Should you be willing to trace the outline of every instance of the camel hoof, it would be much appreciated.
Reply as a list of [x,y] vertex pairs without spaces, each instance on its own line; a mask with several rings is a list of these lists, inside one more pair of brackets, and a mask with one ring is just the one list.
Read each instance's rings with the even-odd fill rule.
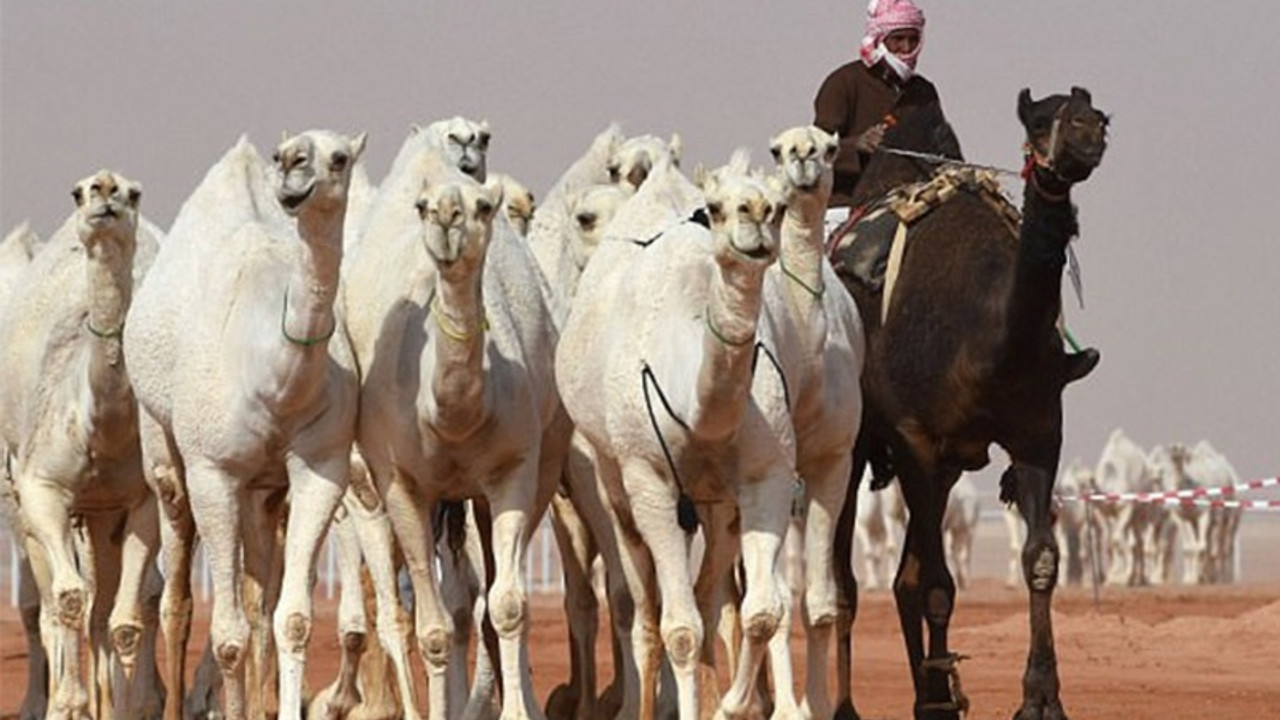
[[1014,720],[1068,720],[1067,716],[1060,703],[1055,702],[1044,706],[1026,704],[1014,714]]
[[623,693],[621,685],[615,681],[608,686],[597,699],[594,717],[599,720],[614,720],[617,716],[621,709],[623,700]]
[[914,712],[914,716],[915,720],[960,720],[961,714],[958,707],[944,708],[922,708],[918,705]]
[[847,699],[839,704],[834,714],[834,720],[861,720],[860,716],[856,710],[851,700]]

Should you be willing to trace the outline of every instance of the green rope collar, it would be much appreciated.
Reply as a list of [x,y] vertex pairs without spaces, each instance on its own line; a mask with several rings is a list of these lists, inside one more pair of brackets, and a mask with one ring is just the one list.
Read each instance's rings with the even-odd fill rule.
[[801,278],[790,270],[780,256],[778,263],[780,268],[784,275],[795,282],[816,299],[821,299],[825,292],[825,282],[819,279],[820,284],[817,288],[811,287]]
[[715,325],[711,318],[709,307],[704,313],[705,320],[707,327],[714,337],[727,346],[738,347],[746,346],[754,340],[754,334],[750,335],[744,339],[739,341],[731,340],[720,331]]
[[117,329],[111,331],[101,331],[93,327],[88,317],[86,316],[84,323],[87,330],[93,335],[102,339],[118,339],[122,337],[124,326],[123,322]]
[[330,330],[326,334],[312,338],[300,338],[290,335],[286,327],[286,323],[288,303],[288,290],[286,287],[284,295],[284,300],[282,308],[281,325],[281,333],[286,340],[296,345],[304,347],[312,347],[327,342],[333,335],[336,330],[337,325],[336,316]]

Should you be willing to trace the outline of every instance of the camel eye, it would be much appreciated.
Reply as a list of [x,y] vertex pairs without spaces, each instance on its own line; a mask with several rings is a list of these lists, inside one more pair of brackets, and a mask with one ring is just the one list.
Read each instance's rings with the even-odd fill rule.
[[83,189],[78,186],[74,188],[73,187],[72,196],[77,206],[81,205],[83,202]]
[[278,150],[273,153],[272,158],[273,163],[277,164],[281,164],[281,154]]
[[428,204],[426,200],[419,200],[415,203],[415,207],[420,215],[425,217],[428,211]]
[[750,207],[745,203],[743,203],[738,206],[738,210],[739,214],[744,215],[748,215],[750,212]]
[[345,169],[349,161],[349,156],[343,152],[339,151],[332,154],[331,159],[331,166],[334,171],[342,172]]
[[596,221],[596,216],[594,213],[586,212],[577,214],[576,219],[580,228],[585,231],[589,231],[593,228]]
[[776,163],[782,161],[782,151],[780,146],[774,146],[769,149]]
[[481,133],[478,140],[477,144],[480,150],[487,150],[490,140],[490,135],[487,133]]
[[136,206],[141,197],[141,190],[137,188],[130,188],[127,193],[127,196],[129,203]]

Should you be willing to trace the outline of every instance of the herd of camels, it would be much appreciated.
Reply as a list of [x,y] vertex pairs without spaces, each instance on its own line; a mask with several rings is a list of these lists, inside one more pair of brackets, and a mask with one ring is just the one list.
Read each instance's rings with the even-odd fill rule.
[[[267,159],[244,137],[210,168],[165,232],[142,216],[140,184],[106,169],[75,184],[75,212],[46,242],[19,227],[0,250],[0,417],[6,508],[39,596],[24,614],[32,656],[24,719],[181,718],[190,713],[186,653],[192,623],[191,567],[198,542],[208,559],[214,590],[207,662],[222,717],[574,720],[670,717],[854,719],[850,643],[858,590],[850,562],[857,489],[866,467],[876,488],[897,477],[910,517],[893,586],[920,720],[954,720],[968,709],[947,635],[957,590],[942,555],[941,512],[960,473],[987,465],[992,442],[1010,454],[1000,496],[1018,509],[1029,531],[1020,555],[1032,629],[1018,720],[1064,720],[1049,609],[1060,563],[1050,504],[1062,438],[1062,390],[1096,365],[1097,352],[1066,350],[1058,326],[1066,248],[1078,228],[1070,191],[1101,163],[1108,120],[1081,87],[1035,100],[1026,89],[1016,99],[1027,162],[1020,209],[969,164],[926,107],[897,121],[880,150],[864,171],[862,203],[894,213],[887,277],[868,278],[850,266],[878,224],[829,244],[823,222],[839,139],[811,125],[787,129],[770,140],[774,167],[755,167],[744,150],[716,169],[680,170],[681,141],[604,129],[539,202],[515,180],[487,171],[488,124],[457,117],[412,130],[383,181],[371,184],[360,161],[367,139],[319,129],[286,136]],[[540,706],[530,685],[525,555],[530,534],[549,508],[564,562],[572,676]],[[330,529],[336,534],[344,580],[339,615],[343,664],[333,685],[304,699],[317,552]],[[793,601],[779,559],[793,509],[803,523],[804,587],[795,604],[805,631],[805,686],[795,687],[789,641]],[[596,601],[589,570],[598,556],[605,565],[615,683],[596,688]],[[418,698],[408,649],[421,655],[428,697]],[[412,581],[411,618],[395,595],[398,571]],[[731,684],[721,692],[714,663],[721,642]],[[838,669],[832,697],[828,667],[834,642]],[[706,549],[696,565],[689,550],[696,533]],[[474,670],[467,655],[471,633],[479,635]]]

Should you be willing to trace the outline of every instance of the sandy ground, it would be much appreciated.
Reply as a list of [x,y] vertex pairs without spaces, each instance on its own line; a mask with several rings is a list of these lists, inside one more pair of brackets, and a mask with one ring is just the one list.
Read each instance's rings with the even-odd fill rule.
[[[1066,708],[1073,718],[1280,718],[1280,685],[1274,678],[1280,659],[1280,566],[1271,554],[1280,533],[1280,518],[1250,521],[1243,532],[1245,565],[1242,584],[1215,587],[1101,588],[1097,601],[1091,588],[1061,588],[1055,598],[1054,624]],[[989,519],[979,537],[975,585],[961,594],[953,621],[952,648],[971,657],[960,666],[964,688],[972,703],[971,718],[1010,718],[1018,705],[1028,638],[1025,591],[1006,589],[1002,581],[1006,556],[1002,531]],[[886,592],[864,592],[855,633],[854,698],[863,717],[872,720],[910,718],[910,683],[892,599]],[[531,662],[538,701],[567,676],[565,623],[557,595],[536,595],[532,603]],[[7,604],[0,606],[0,718],[13,716],[21,701],[26,675],[26,648],[16,610]],[[308,685],[313,691],[327,684],[336,675],[338,648],[334,634],[336,602],[322,597],[317,604],[317,631],[308,665]],[[199,606],[190,652],[192,669],[204,644],[209,607]],[[602,685],[611,676],[606,639],[602,632],[598,655]],[[797,629],[793,646],[801,683],[803,637]]]

